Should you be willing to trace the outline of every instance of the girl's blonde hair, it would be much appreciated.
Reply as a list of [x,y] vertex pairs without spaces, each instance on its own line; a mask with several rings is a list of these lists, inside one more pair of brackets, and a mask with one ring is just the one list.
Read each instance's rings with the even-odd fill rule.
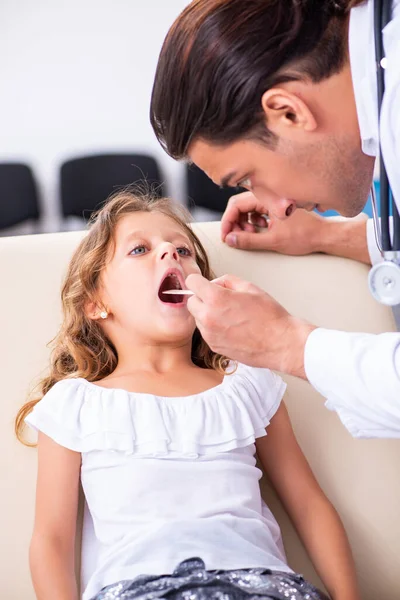
[[[166,198],[155,198],[149,194],[138,194],[125,190],[115,194],[106,203],[90,220],[88,232],[77,248],[70,262],[61,293],[63,316],[63,322],[59,332],[52,342],[53,348],[50,361],[50,373],[38,383],[39,393],[37,397],[29,401],[19,410],[15,422],[15,430],[18,440],[30,446],[23,438],[24,419],[47,392],[59,381],[66,378],[83,378],[93,383],[111,374],[117,366],[118,359],[116,349],[99,324],[86,315],[86,306],[91,302],[98,304],[100,276],[109,259],[110,249],[115,243],[115,234],[116,226],[122,218],[135,212],[162,213],[177,223],[187,235],[194,245],[196,261],[203,276],[209,280],[214,278],[205,249],[199,239],[188,224],[191,218],[189,213],[181,206]],[[192,341],[192,359],[195,364],[203,368],[213,369],[225,373],[230,362],[228,358],[212,351],[196,329]]]

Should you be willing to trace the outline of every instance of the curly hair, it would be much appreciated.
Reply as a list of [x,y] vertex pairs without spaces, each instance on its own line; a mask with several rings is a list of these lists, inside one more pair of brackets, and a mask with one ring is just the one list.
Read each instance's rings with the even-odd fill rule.
[[[196,261],[203,276],[209,280],[214,278],[205,249],[189,224],[190,214],[181,206],[166,198],[155,198],[148,194],[137,195],[128,190],[116,193],[105,204],[91,219],[88,232],[75,251],[70,262],[61,293],[63,321],[59,332],[52,342],[53,347],[50,362],[50,373],[38,383],[39,394],[27,403],[18,411],[15,422],[15,432],[19,440],[26,445],[31,445],[23,439],[24,419],[47,392],[59,381],[66,378],[83,378],[91,382],[97,381],[112,373],[117,366],[118,358],[116,349],[99,324],[87,316],[85,309],[88,303],[98,301],[100,276],[108,260],[109,250],[115,242],[115,234],[116,226],[122,218],[136,212],[159,213],[166,215],[178,224],[194,244]],[[212,369],[225,373],[230,362],[228,358],[212,351],[196,328],[192,340],[192,362],[202,368]]]

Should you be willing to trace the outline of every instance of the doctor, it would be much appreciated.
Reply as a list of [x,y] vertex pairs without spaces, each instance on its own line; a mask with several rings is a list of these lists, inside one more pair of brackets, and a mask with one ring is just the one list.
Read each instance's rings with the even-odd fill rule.
[[[218,185],[245,188],[249,191],[231,199],[221,223],[224,242],[237,248],[266,249],[294,255],[323,252],[373,263],[381,259],[375,240],[372,221],[329,222],[312,210],[334,209],[348,218],[361,212],[367,200],[380,143],[393,195],[400,209],[400,0],[393,0],[388,24],[383,28],[383,41],[386,57],[385,88],[379,127],[374,36],[374,0],[195,0],[184,10],[167,35],[159,60],[152,96],[151,121],[158,139],[172,157],[193,161]],[[327,407],[337,411],[343,423],[355,437],[400,437],[400,333],[376,335],[324,330],[288,314],[273,298],[252,284],[227,275],[215,286],[199,276],[189,276],[187,286],[196,293],[187,303],[203,336],[214,350],[251,365],[267,367],[306,379],[327,398]]]

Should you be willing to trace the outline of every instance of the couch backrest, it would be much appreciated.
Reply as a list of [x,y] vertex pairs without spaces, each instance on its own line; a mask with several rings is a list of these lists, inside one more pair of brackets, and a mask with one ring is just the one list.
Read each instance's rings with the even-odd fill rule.
[[[0,513],[1,549],[0,590],[7,600],[30,600],[34,598],[28,567],[28,547],[32,529],[36,467],[36,451],[18,444],[13,434],[13,419],[33,383],[46,368],[48,357],[47,343],[54,337],[60,322],[59,289],[69,258],[83,234],[75,232],[0,239],[0,333],[0,364],[2,382],[0,432],[0,469],[1,475]],[[350,537],[365,600],[398,600],[400,596],[400,474],[400,444],[395,440],[353,440],[334,414],[325,409],[322,397],[305,382],[286,377],[288,384],[287,404],[298,439],[321,485],[340,513]],[[218,275],[230,272],[252,281],[270,292],[292,312],[322,326],[352,331],[383,332],[395,329],[391,310],[377,304],[368,294],[366,266],[348,260],[319,255],[295,258],[269,253],[248,253],[230,249],[220,242],[218,223],[198,224],[196,228],[210,255],[213,267]],[[284,512],[265,481],[263,487],[264,497],[276,513],[282,527],[289,563],[318,584],[317,578]]]

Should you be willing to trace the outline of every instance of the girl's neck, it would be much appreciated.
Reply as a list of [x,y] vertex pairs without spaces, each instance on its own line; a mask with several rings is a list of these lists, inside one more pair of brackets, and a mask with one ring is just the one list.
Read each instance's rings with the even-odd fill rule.
[[147,343],[135,348],[126,348],[118,350],[118,364],[112,376],[121,376],[141,372],[160,374],[165,374],[179,369],[193,367],[193,363],[191,359],[191,343],[176,344],[164,345],[156,344]]

